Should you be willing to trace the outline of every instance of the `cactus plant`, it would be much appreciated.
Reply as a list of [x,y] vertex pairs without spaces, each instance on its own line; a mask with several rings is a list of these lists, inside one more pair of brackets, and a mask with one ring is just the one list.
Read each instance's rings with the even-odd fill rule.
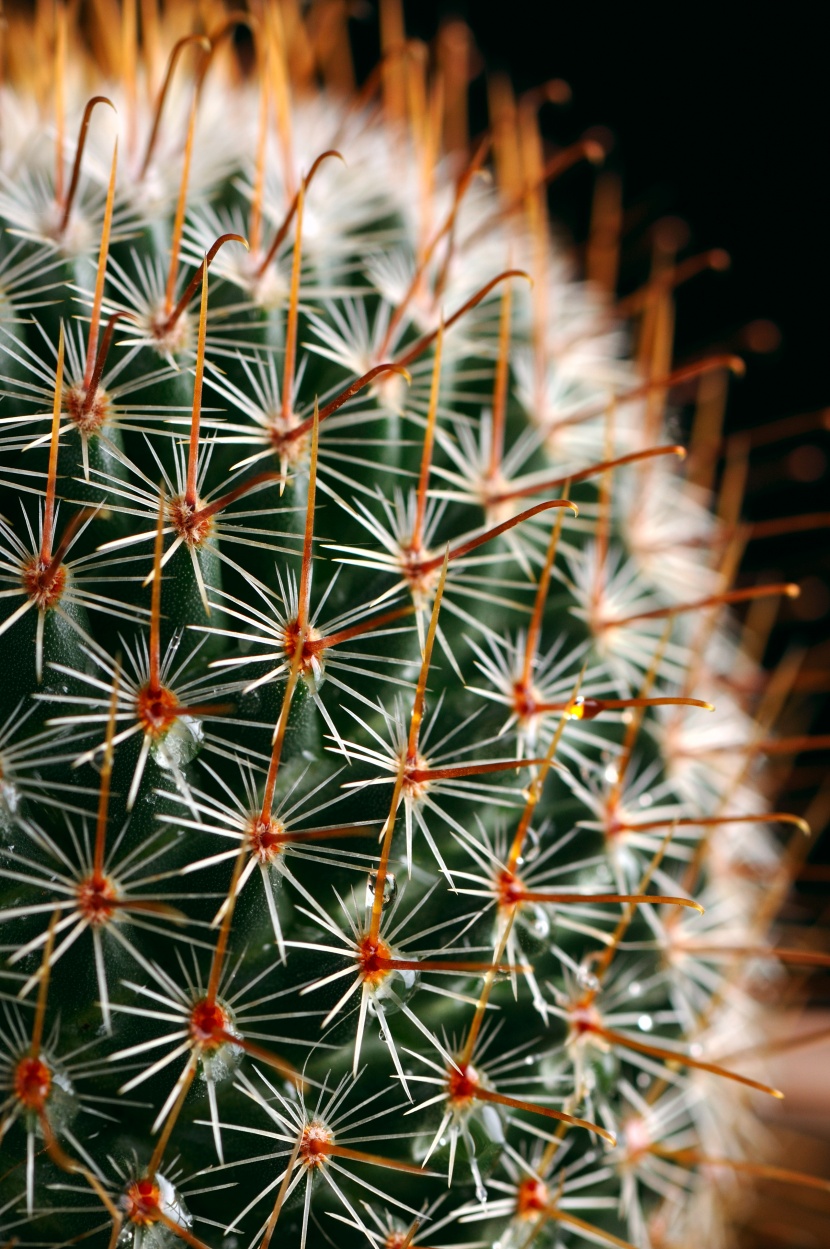
[[727,1245],[746,1176],[811,1182],[775,1168],[758,1143],[755,1094],[776,1096],[758,1059],[765,1015],[745,979],[747,959],[776,959],[767,934],[788,875],[782,837],[801,819],[773,809],[758,764],[776,700],[758,697],[759,673],[726,611],[730,604],[797,593],[789,583],[731,587],[739,555],[734,516],[713,517],[699,473],[687,475],[666,404],[680,384],[724,387],[741,362],[719,355],[672,370],[670,321],[677,270],[667,260],[625,311],[615,308],[615,183],[599,179],[586,282],[549,231],[546,184],[573,161],[603,157],[591,138],[543,162],[533,104],[493,82],[491,137],[467,151],[458,45],[448,40],[438,73],[405,35],[395,0],[381,5],[382,62],[360,91],[352,85],[344,5],[274,0],[232,12],[212,3],[101,3],[82,21],[61,4],[8,20],[2,107],[0,414],[0,881],[3,928],[2,1236],[25,1245],[175,1246],[362,1245]]

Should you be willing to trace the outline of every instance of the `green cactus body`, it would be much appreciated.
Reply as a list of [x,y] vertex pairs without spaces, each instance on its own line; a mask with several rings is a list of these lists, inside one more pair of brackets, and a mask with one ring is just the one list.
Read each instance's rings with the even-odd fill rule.
[[[580,280],[549,234],[536,122],[502,85],[493,97],[495,185],[480,176],[488,151],[441,150],[441,80],[403,39],[395,0],[383,5],[382,101],[337,90],[347,52],[337,4],[253,3],[249,19],[209,4],[143,5],[140,50],[133,4],[99,6],[119,19],[112,28],[12,19],[3,107],[15,131],[2,156],[0,499],[0,897],[3,907],[0,1241],[132,1247],[500,1245],[590,1243],[680,1248],[730,1244],[734,1175],[755,1166],[753,1090],[776,1095],[752,1051],[765,1034],[761,1009],[723,948],[764,944],[761,898],[787,878],[773,826],[800,822],[771,810],[754,763],[756,672],[725,615],[730,601],[795,592],[789,585],[730,592],[718,523],[685,474],[663,410],[676,381],[727,374],[723,357],[670,374],[671,281],[652,283],[629,327],[617,321],[607,282]],[[244,73],[229,34],[247,23],[255,56]],[[91,110],[80,160],[76,128],[94,92],[118,110]],[[600,156],[591,142],[563,159]],[[709,1183],[706,1160],[730,1181]]]

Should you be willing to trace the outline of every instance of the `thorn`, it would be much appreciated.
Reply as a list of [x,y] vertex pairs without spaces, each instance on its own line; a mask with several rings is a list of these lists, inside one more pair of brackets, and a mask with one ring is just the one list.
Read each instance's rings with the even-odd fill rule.
[[207,265],[207,256],[202,266],[202,282],[195,373],[193,393],[185,502],[191,510],[196,510],[199,501],[197,490],[201,407],[205,358],[206,330],[208,306],[208,295],[209,285]]
[[289,303],[286,327],[284,366],[282,385],[282,415],[286,424],[291,414],[293,400],[295,364],[299,311],[299,297],[301,273],[302,243],[302,228],[304,201],[304,188],[302,183],[297,193],[296,224]]
[[[443,323],[443,331],[448,330],[459,320],[478,305],[499,283],[513,277],[520,277],[532,284],[531,276],[523,270],[509,269],[496,276],[487,283],[472,296]],[[419,358],[435,340],[440,330],[436,329],[421,338],[396,361],[397,365],[404,368]]]
[[[293,197],[290,207],[259,267],[256,272],[256,277],[261,278],[270,264],[276,256],[279,248],[286,236],[293,220],[298,211],[300,199],[299,189]],[[307,193],[317,171],[324,161],[334,156],[346,165],[345,159],[340,152],[335,149],[330,149],[325,151],[315,159],[309,172],[302,183],[303,197]],[[255,249],[252,229],[252,247]]]
[[163,83],[158,95],[154,114],[154,118],[144,158],[139,171],[139,181],[143,181],[147,174],[157,141],[164,106],[171,82],[178,60],[185,48],[191,45],[198,45],[204,52],[209,53],[211,49],[210,41],[203,35],[194,34],[186,36],[175,43],[170,53]]
[[63,210],[58,230],[58,235],[62,236],[67,228],[79,180],[82,160],[92,113],[97,105],[101,103],[108,105],[117,114],[115,107],[107,97],[101,96],[94,96],[88,101],[83,114],[69,188],[63,206]]
[[104,214],[96,275],[96,282],[88,336],[87,354],[83,381],[84,393],[83,411],[89,411],[92,405],[93,397],[88,393],[95,366],[102,304],[111,231],[118,156],[118,142],[117,137],[114,146]]
[[166,335],[174,328],[177,322],[186,309],[200,284],[206,277],[208,268],[222,246],[229,241],[237,241],[245,247],[246,251],[250,250],[248,241],[243,236],[232,233],[220,235],[211,246],[190,282],[184,293],[161,328],[161,334]]
[[451,561],[467,554],[536,515],[555,508],[568,508],[578,516],[578,508],[572,501],[564,500],[550,500],[536,505],[460,544],[449,551],[447,557],[437,556],[409,565],[413,578],[438,570],[445,558]]
[[55,513],[57,467],[59,450],[60,422],[63,394],[63,384],[65,340],[63,320],[60,325],[55,387],[53,402],[53,412],[49,458],[42,528],[40,559],[45,566],[51,562]]
[[545,490],[568,486],[587,479],[598,474],[629,464],[665,455],[674,455],[683,460],[687,454],[685,448],[677,443],[644,450],[601,462],[567,476],[554,478],[527,486],[508,490],[488,496],[488,503],[494,505],[520,498],[530,497]]
[[678,614],[705,609],[709,607],[737,603],[769,596],[783,595],[789,598],[797,598],[801,592],[799,586],[792,583],[780,583],[771,585],[751,587],[730,591],[687,603],[634,614],[630,616],[618,619],[600,620],[597,625],[597,629],[620,628],[641,620],[670,618]]
[[164,541],[165,500],[163,490],[160,489],[155,541],[154,548],[154,561],[151,594],[150,638],[149,643],[149,668],[148,691],[151,696],[156,696],[161,692],[160,669],[160,631],[161,609],[161,565]]
[[93,878],[96,882],[104,878],[105,845],[114,751],[113,741],[115,736],[120,674],[120,664],[117,658],[114,667],[113,683],[100,776],[100,784],[93,866]]
[[416,500],[416,513],[409,545],[412,552],[419,552],[422,548],[423,529],[426,510],[427,496],[434,440],[435,428],[439,398],[443,339],[443,325],[439,325],[439,330],[436,340],[426,431],[425,432]]

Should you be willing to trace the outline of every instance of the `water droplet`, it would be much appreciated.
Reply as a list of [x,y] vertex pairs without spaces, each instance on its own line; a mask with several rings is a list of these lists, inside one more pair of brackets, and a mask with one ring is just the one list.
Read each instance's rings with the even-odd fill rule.
[[697,1042],[690,1044],[689,1050],[691,1057],[700,1058],[703,1053],[703,1048],[701,1044]]
[[576,979],[578,983],[582,988],[593,991],[597,991],[601,988],[599,978],[593,973],[589,969],[585,964],[581,964],[578,968],[576,974]]
[[[395,900],[398,890],[396,878],[391,872],[387,872],[384,880],[382,905],[385,907],[389,905]],[[366,906],[373,905],[378,876],[377,872],[371,871],[368,876],[366,890]]]
[[476,1198],[482,1205],[486,1205],[488,1198],[488,1194],[486,1188],[482,1185],[478,1185],[476,1188]]
[[643,1014],[638,1019],[637,1023],[640,1030],[646,1032],[650,1032],[653,1027],[653,1020],[651,1016],[647,1014]]
[[610,784],[615,784],[619,779],[619,773],[616,765],[612,763],[606,766],[603,772],[603,776],[606,782]]
[[549,917],[541,907],[534,907],[534,916],[530,926],[532,931],[535,936],[541,939],[548,937],[551,927]]
[[636,1078],[637,1086],[642,1089],[649,1087],[652,1081],[651,1076],[646,1072],[639,1072]]
[[652,795],[648,793],[643,793],[639,799],[639,805],[643,808],[650,808],[653,804],[653,799]]
[[629,995],[633,997],[638,997],[642,992],[642,988],[641,983],[635,980],[630,983],[628,990]]
[[204,738],[204,729],[201,721],[192,716],[182,715],[177,717],[164,737],[152,743],[150,751],[152,757],[161,769],[175,772],[181,769],[193,760],[200,751]]

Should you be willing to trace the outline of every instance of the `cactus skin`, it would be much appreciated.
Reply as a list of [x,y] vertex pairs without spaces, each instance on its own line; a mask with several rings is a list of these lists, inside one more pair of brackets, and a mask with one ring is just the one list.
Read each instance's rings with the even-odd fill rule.
[[[590,1243],[670,1247],[730,1245],[747,1175],[782,1179],[759,1150],[752,1089],[775,1095],[757,1058],[768,1010],[753,995],[749,955],[778,967],[768,932],[789,877],[778,834],[804,822],[773,809],[756,754],[759,675],[725,614],[730,601],[796,593],[789,584],[728,591],[735,555],[667,429],[666,401],[677,381],[725,377],[739,363],[721,356],[671,375],[672,273],[657,274],[628,327],[615,316],[613,246],[598,228],[585,284],[550,238],[538,131],[529,105],[492,86],[494,188],[478,175],[489,153],[441,152],[441,131],[458,139],[459,105],[404,37],[396,3],[382,5],[382,97],[349,97],[344,9],[284,1],[229,15],[217,4],[142,6],[143,46],[137,49],[134,4],[102,4],[90,27],[12,18],[3,98],[0,479],[0,888],[3,906],[1,1235],[23,1245],[177,1246],[408,1245]],[[229,35],[248,22],[254,67],[244,73]],[[608,181],[597,195],[602,227],[614,218]],[[600,158],[590,142],[559,159]]]

